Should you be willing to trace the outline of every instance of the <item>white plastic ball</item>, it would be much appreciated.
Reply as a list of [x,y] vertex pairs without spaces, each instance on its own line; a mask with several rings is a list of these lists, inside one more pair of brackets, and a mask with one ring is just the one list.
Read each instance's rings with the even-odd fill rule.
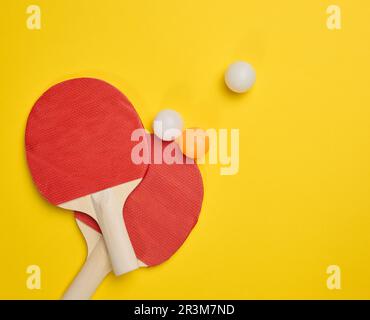
[[157,114],[153,123],[153,127],[154,133],[157,137],[165,141],[170,141],[174,140],[182,134],[183,128],[183,121],[179,113],[173,110],[167,109],[161,111]]
[[234,63],[229,66],[225,74],[225,81],[228,88],[234,92],[239,93],[243,93],[249,90],[254,84],[256,80],[256,74],[254,68],[250,64],[245,62],[240,61]]

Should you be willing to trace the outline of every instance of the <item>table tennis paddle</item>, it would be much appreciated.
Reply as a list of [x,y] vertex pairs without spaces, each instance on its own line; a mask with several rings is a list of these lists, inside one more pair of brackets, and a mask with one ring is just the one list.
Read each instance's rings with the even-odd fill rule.
[[66,209],[84,212],[96,220],[102,230],[114,271],[117,276],[138,267],[136,256],[131,244],[122,216],[122,207],[125,200],[141,181],[147,170],[147,164],[134,164],[131,158],[131,150],[138,143],[131,140],[131,135],[135,129],[143,129],[141,121],[133,106],[121,92],[111,85],[101,80],[89,78],[79,78],[62,82],[50,88],[37,100],[28,117],[25,135],[26,156],[32,177],[41,194],[51,203]]
[[[158,139],[152,136],[151,149],[152,159],[158,148],[162,148],[162,152],[166,147],[170,146],[176,154],[173,164],[160,163],[156,164],[151,163],[141,184],[130,194],[123,208],[123,215],[130,238],[140,266],[155,266],[169,259],[181,246],[197,223],[203,200],[203,187],[202,178],[196,163],[185,164],[185,158],[179,151],[178,146],[175,142],[154,143]],[[88,248],[88,256],[84,265],[64,295],[63,299],[70,300],[89,299],[106,276],[111,270],[107,252],[97,222],[86,214],[76,212],[75,218],[86,240]]]

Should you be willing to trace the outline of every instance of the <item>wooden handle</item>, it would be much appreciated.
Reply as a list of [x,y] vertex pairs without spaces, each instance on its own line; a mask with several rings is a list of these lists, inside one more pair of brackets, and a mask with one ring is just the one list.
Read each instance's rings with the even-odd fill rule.
[[92,195],[92,200],[99,226],[100,226],[113,268],[114,274],[118,276],[136,269],[139,267],[138,262],[127,231],[122,215],[123,205],[131,191],[131,187],[126,190],[124,187],[120,186],[120,188],[113,188],[104,190]]
[[91,253],[88,257],[82,268],[73,281],[65,293],[62,299],[65,300],[86,300],[90,299],[100,284],[112,269],[106,247],[102,237],[98,242],[95,247]]

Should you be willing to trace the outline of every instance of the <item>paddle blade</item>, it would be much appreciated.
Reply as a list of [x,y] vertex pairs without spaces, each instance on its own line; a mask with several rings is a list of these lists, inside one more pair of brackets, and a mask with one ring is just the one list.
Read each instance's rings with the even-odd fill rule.
[[143,164],[137,165],[131,160],[131,150],[138,143],[130,139],[134,130],[143,128],[141,121],[134,108],[127,98],[117,89],[104,81],[88,78],[80,78],[62,82],[50,88],[37,101],[31,111],[27,123],[25,139],[26,156],[33,179],[42,195],[52,203],[57,205],[112,187],[141,178],[145,175],[147,165]]
[[[196,163],[185,164],[188,159],[183,156],[176,143],[161,142],[152,135],[151,140],[151,147],[152,161],[142,182],[129,196],[123,208],[123,215],[130,239],[134,248],[137,258],[149,266],[153,266],[162,263],[172,256],[183,244],[198,221],[203,199],[203,187],[202,178]],[[100,228],[94,219],[82,213],[76,212],[74,217],[100,233]],[[164,163],[153,164],[154,154],[163,156],[167,149],[172,156],[173,165]]]

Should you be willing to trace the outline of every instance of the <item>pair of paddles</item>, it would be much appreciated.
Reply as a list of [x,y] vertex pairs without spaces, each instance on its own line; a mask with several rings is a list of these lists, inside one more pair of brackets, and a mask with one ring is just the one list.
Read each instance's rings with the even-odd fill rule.
[[[112,270],[117,276],[144,266],[151,266],[159,264],[174,254],[186,239],[198,220],[203,198],[203,185],[200,173],[196,164],[183,156],[176,143],[163,142],[152,135],[143,134],[137,139],[137,130],[144,130],[140,119],[133,106],[119,90],[104,81],[88,78],[80,78],[66,81],[53,86],[40,97],[32,109],[28,119],[25,136],[26,154],[32,177],[41,194],[51,203],[60,207],[74,211],[77,222],[88,244],[88,257],[84,265],[64,295],[64,299],[89,299],[106,275]],[[140,145],[142,158],[150,161],[137,161],[132,151],[136,148]],[[165,152],[171,155],[170,161],[166,161]]]

